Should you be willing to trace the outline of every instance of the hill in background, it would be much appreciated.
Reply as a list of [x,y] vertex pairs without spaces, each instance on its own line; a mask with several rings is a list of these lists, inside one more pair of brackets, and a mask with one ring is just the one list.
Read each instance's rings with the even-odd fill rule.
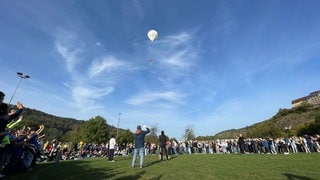
[[[232,139],[237,138],[237,134],[241,133],[246,137],[257,137],[262,138],[270,136],[271,137],[282,137],[296,135],[300,135],[303,133],[313,133],[315,132],[319,134],[320,129],[318,126],[310,128],[315,122],[316,119],[320,120],[320,106],[313,106],[309,104],[303,104],[303,105],[289,109],[280,109],[274,116],[267,120],[238,129],[227,130],[220,132],[213,136],[198,137],[195,139],[201,140],[224,139]],[[57,139],[63,141],[78,141],[72,138],[76,137],[77,131],[87,122],[84,120],[78,120],[71,118],[60,117],[52,115],[33,109],[25,108],[23,115],[24,117],[22,122],[16,128],[21,128],[24,126],[28,126],[35,130],[39,128],[39,125],[44,124],[45,128],[44,132],[46,141],[47,140]],[[108,131],[115,131],[116,127],[106,124]],[[119,129],[119,131],[124,131],[123,129]]]
[[[59,117],[54,115],[48,114],[38,110],[34,109],[24,108],[24,110],[22,114],[23,116],[23,120],[14,128],[19,129],[20,129],[24,126],[29,127],[33,130],[37,130],[42,123],[45,127],[43,134],[45,134],[45,139],[50,141],[51,140],[56,139],[59,141],[72,141],[76,142],[80,140],[76,138],[80,133],[79,131],[84,125],[87,121],[83,120],[79,120],[71,118]],[[106,124],[107,129],[110,131],[115,131],[116,127]]]
[[256,137],[260,138],[271,137],[286,137],[296,135],[300,136],[304,134],[314,135],[315,133],[319,135],[319,130],[318,126],[314,127],[315,124],[319,125],[320,113],[320,105],[311,105],[306,103],[296,107],[289,109],[280,109],[274,116],[267,120],[248,126],[243,128],[237,129],[226,130],[216,134],[213,139],[220,139],[237,138],[238,133],[241,133],[247,137],[252,137],[252,138]]

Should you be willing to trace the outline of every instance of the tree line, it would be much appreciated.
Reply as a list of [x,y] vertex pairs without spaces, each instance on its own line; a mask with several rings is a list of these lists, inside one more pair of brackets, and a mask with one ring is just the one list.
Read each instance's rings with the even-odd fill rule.
[[[44,133],[45,135],[45,139],[49,141],[55,139],[62,142],[70,142],[77,143],[80,141],[96,143],[106,143],[112,135],[118,135],[117,142],[121,144],[133,142],[133,133],[128,129],[117,128],[108,124],[107,120],[101,116],[97,116],[87,120],[79,120],[71,118],[58,117],[33,109],[25,108],[23,115],[24,116],[23,121],[15,127],[20,130],[23,126],[29,127],[32,129],[38,129],[39,125],[43,124],[45,127]],[[214,135],[200,136],[196,136],[192,126],[187,126],[182,137],[186,140],[196,139],[197,140],[207,140],[220,139],[235,138],[240,132],[248,137],[283,137],[295,135],[300,136],[307,134],[311,135],[316,134],[320,134],[320,106],[315,106],[305,103],[300,106],[289,109],[281,109],[271,118],[253,125],[238,129],[234,129],[223,131]],[[157,126],[151,126],[150,128],[151,132],[146,137],[146,141],[152,143],[158,143],[158,130]],[[170,140],[177,139],[168,137]]]

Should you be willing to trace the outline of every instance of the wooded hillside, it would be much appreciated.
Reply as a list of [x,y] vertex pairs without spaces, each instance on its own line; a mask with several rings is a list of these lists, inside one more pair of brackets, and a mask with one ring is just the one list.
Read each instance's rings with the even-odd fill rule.
[[[247,137],[283,137],[287,136],[309,134],[309,135],[320,134],[320,106],[312,106],[308,104],[305,104],[298,107],[287,109],[280,109],[274,116],[269,119],[243,128],[226,130],[219,133],[213,136],[203,136],[195,138],[201,140],[224,139],[229,138],[236,138],[239,133],[243,134]],[[14,128],[19,129],[25,126],[30,127],[35,130],[39,128],[39,125],[44,124],[45,128],[44,132],[46,140],[56,139],[60,141],[70,141],[75,142],[79,141],[81,131],[88,121],[84,120],[78,120],[70,118],[59,117],[52,115],[33,109],[25,108],[23,115],[24,117],[22,122],[18,124],[19,125]],[[103,119],[103,123],[105,121],[105,127],[107,131],[106,136],[116,133],[116,127],[108,125],[106,120],[101,117],[97,119]],[[119,129],[119,131],[129,137],[131,132],[128,130]]]
[[295,108],[287,109],[280,109],[274,116],[269,119],[243,128],[237,129],[226,130],[216,134],[214,137],[215,139],[236,138],[239,133],[243,134],[247,137],[257,137],[261,138],[268,137],[286,137],[295,135],[296,136],[301,136],[305,134],[312,135],[316,134],[320,134],[320,106],[313,106],[309,104],[304,104]]

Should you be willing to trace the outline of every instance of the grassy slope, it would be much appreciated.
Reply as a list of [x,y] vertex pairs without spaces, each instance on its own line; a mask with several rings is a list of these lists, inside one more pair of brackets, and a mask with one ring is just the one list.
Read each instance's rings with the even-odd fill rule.
[[[232,138],[236,137],[239,133],[245,134],[246,136],[246,133],[251,131],[256,128],[259,128],[265,130],[269,128],[273,129],[275,128],[280,130],[290,125],[292,127],[291,132],[291,134],[296,135],[297,131],[298,130],[303,127],[304,127],[310,123],[314,123],[316,117],[320,116],[320,106],[318,105],[319,106],[315,106],[307,108],[306,109],[306,110],[302,112],[299,111],[295,108],[289,109],[285,109],[276,113],[274,116],[269,119],[260,122],[255,124],[253,124],[243,128],[237,129],[226,130],[215,134],[215,139],[223,139]],[[287,112],[288,113],[283,113],[283,112]]]

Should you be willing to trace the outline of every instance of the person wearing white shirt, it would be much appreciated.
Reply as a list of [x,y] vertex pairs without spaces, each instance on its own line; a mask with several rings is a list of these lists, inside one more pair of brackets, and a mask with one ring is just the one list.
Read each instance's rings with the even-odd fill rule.
[[114,154],[115,150],[116,140],[114,137],[114,135],[111,135],[111,137],[109,141],[109,148],[108,161],[110,162],[114,162]]

